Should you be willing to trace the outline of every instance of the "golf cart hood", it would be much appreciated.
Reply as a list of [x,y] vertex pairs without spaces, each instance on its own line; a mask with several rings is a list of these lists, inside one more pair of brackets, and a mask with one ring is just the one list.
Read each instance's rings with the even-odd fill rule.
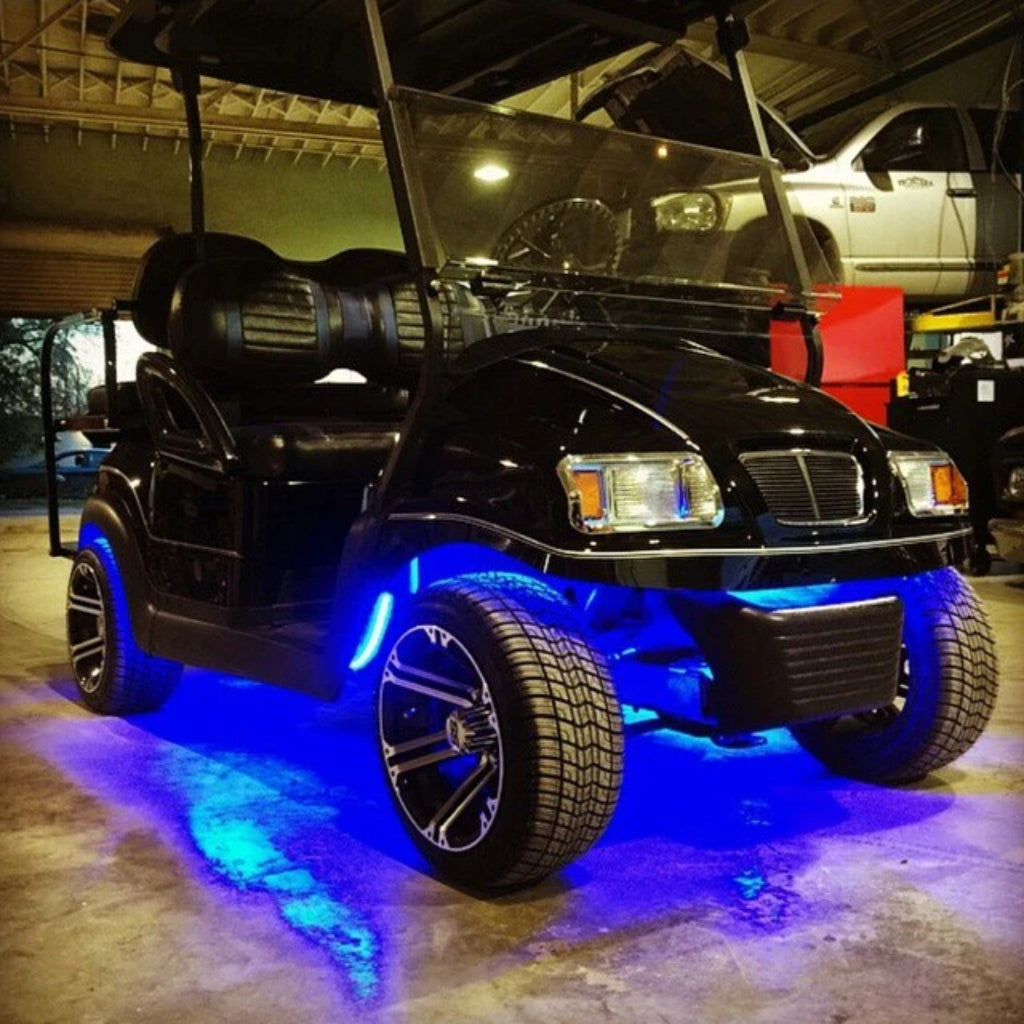
[[601,344],[580,345],[573,348],[580,360],[574,371],[598,386],[613,391],[654,413],[693,440],[701,450],[728,460],[750,443],[762,444],[769,439],[793,443],[798,439],[834,440],[876,447],[879,441],[870,426],[826,394],[753,365],[734,360],[696,344],[682,341],[669,345],[628,341],[611,341]]
[[[394,0],[381,6],[397,81],[412,87],[489,102],[519,92],[648,41],[671,43],[683,35],[687,24],[712,14],[712,0],[635,0],[627,6],[607,0],[530,2],[526,0]],[[195,66],[205,75],[260,87],[376,106],[374,83],[362,28],[364,4],[359,0],[298,4],[290,0],[134,0],[114,22],[107,39],[111,50],[129,61],[172,68]]]

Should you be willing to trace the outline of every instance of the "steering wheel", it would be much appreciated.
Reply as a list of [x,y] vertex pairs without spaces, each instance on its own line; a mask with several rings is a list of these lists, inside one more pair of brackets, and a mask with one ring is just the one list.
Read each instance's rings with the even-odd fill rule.
[[493,257],[499,265],[545,270],[597,274],[613,274],[617,270],[624,243],[615,214],[609,206],[600,200],[587,198],[569,198],[542,204],[525,213],[503,232],[494,248]]

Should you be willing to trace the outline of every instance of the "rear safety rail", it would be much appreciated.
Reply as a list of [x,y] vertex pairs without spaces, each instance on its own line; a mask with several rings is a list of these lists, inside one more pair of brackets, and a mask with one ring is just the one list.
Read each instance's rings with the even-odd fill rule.
[[130,310],[132,303],[118,300],[109,308],[102,311],[92,310],[69,316],[52,324],[45,335],[40,357],[41,395],[49,541],[49,552],[52,557],[74,558],[78,546],[64,544],[61,537],[60,520],[60,505],[56,459],[58,424],[54,408],[53,369],[53,355],[57,339],[63,334],[81,327],[99,323],[102,327],[104,351],[104,376],[108,405],[106,416],[107,426],[116,428],[118,424],[115,322],[120,312]]

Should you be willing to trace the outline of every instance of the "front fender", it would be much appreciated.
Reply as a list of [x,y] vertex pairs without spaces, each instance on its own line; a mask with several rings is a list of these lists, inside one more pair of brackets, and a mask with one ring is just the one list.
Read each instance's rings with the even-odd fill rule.
[[120,579],[127,599],[133,636],[137,646],[148,653],[152,653],[152,628],[154,613],[150,583],[139,541],[141,527],[129,506],[119,501],[93,495],[86,501],[81,518],[79,532],[79,549],[87,547],[98,537],[105,538],[112,550],[120,575]]

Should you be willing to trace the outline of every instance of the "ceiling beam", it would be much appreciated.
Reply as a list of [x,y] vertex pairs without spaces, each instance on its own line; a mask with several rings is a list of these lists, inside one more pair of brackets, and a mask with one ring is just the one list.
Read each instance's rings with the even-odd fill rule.
[[932,72],[1014,36],[1020,34],[1021,25],[1015,12],[1008,12],[994,23],[965,35],[961,35],[955,43],[900,71],[861,89],[848,93],[844,98],[817,108],[792,120],[791,126],[798,131],[836,115],[867,101],[889,93]]
[[35,41],[44,34],[51,24],[59,20],[71,11],[78,7],[82,0],[70,0],[45,18],[34,28],[13,43],[11,47],[0,56],[0,66],[5,65],[18,52]]
[[[882,77],[887,72],[883,62],[872,56],[850,52],[785,38],[751,32],[749,42],[745,48],[746,52],[816,65],[853,70],[871,79]],[[686,39],[707,44],[716,44],[716,28],[708,22],[702,22],[689,26]]]
[[[64,100],[57,103],[30,96],[0,95],[0,116],[17,118],[34,123],[60,122],[77,123],[110,129],[115,124],[120,128],[129,127],[178,130],[186,128],[184,113],[175,110],[103,103],[86,103]],[[376,128],[324,124],[269,118],[250,119],[208,114],[203,118],[203,127],[211,131],[245,134],[311,142],[380,146],[380,136]]]
[[888,45],[885,35],[882,29],[882,24],[874,5],[873,0],[858,0],[858,4],[868,25],[876,47],[887,70],[891,74],[898,73],[899,67]]

